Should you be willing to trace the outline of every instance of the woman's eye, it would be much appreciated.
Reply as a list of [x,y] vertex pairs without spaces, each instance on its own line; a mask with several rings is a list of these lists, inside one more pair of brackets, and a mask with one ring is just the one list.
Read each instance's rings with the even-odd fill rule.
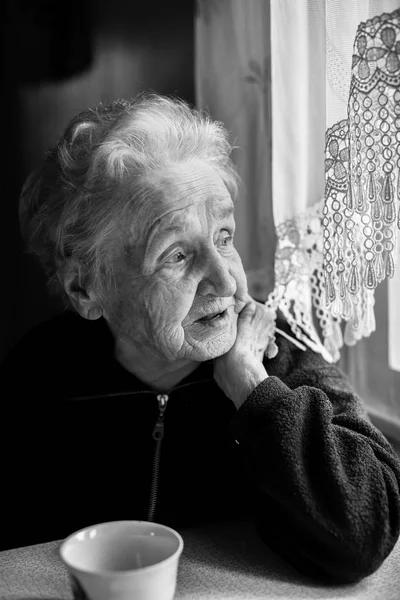
[[176,264],[180,263],[184,261],[186,257],[182,252],[178,252],[172,256],[171,257],[167,262],[170,263]]
[[223,247],[227,247],[233,243],[233,235],[228,235],[221,236],[220,240]]

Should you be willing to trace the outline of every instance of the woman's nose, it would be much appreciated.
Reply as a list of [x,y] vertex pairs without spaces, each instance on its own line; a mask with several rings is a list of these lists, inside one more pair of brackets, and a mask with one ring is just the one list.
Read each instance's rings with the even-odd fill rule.
[[198,287],[198,294],[205,296],[210,294],[221,297],[232,297],[236,292],[237,287],[236,280],[230,272],[230,261],[220,255],[216,249],[208,254],[204,261],[203,276]]

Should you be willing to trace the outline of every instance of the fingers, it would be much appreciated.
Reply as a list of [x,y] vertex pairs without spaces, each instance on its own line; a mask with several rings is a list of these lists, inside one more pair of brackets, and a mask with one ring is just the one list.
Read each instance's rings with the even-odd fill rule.
[[256,304],[253,302],[248,302],[242,310],[239,315],[239,319],[242,320],[246,320],[251,321],[256,311]]
[[255,302],[255,301],[250,294],[247,291],[242,294],[244,295],[236,295],[235,298],[237,300],[244,304],[246,304],[250,302]]
[[238,326],[242,325],[242,326],[246,325],[251,326],[254,330],[264,331],[266,334],[271,335],[275,327],[275,317],[274,312],[263,304],[253,300],[247,303],[240,313],[238,320]]

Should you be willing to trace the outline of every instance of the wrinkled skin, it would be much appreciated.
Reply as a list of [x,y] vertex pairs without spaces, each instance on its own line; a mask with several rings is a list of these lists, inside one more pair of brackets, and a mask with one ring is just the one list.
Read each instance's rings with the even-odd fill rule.
[[[157,173],[149,183],[151,188],[161,190],[158,194],[144,195],[135,213],[130,233],[132,248],[128,255],[119,259],[118,294],[107,309],[105,316],[116,340],[116,357],[123,366],[157,389],[165,389],[174,385],[197,367],[200,362],[224,355],[232,348],[236,340],[238,315],[249,300],[246,279],[241,260],[233,244],[235,224],[233,214],[222,214],[233,209],[232,199],[220,176],[207,165],[200,162],[177,166],[167,171]],[[221,311],[228,307],[229,319],[224,327],[213,328],[195,321],[209,312]],[[170,225],[181,229],[165,231]]]

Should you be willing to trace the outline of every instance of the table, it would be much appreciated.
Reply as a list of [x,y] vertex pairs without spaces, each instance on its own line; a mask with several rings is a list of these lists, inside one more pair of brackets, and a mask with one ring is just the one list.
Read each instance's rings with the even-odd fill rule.
[[[376,573],[357,584],[341,586],[322,586],[302,577],[275,554],[259,539],[252,525],[248,523],[227,523],[195,529],[179,530],[186,544],[179,565],[177,589],[175,599],[200,600],[216,600],[220,599],[241,600],[260,598],[266,599],[303,600],[317,599],[400,600],[400,539],[390,555]],[[61,541],[46,543],[0,552],[0,600],[72,600],[67,573],[58,553]]]

